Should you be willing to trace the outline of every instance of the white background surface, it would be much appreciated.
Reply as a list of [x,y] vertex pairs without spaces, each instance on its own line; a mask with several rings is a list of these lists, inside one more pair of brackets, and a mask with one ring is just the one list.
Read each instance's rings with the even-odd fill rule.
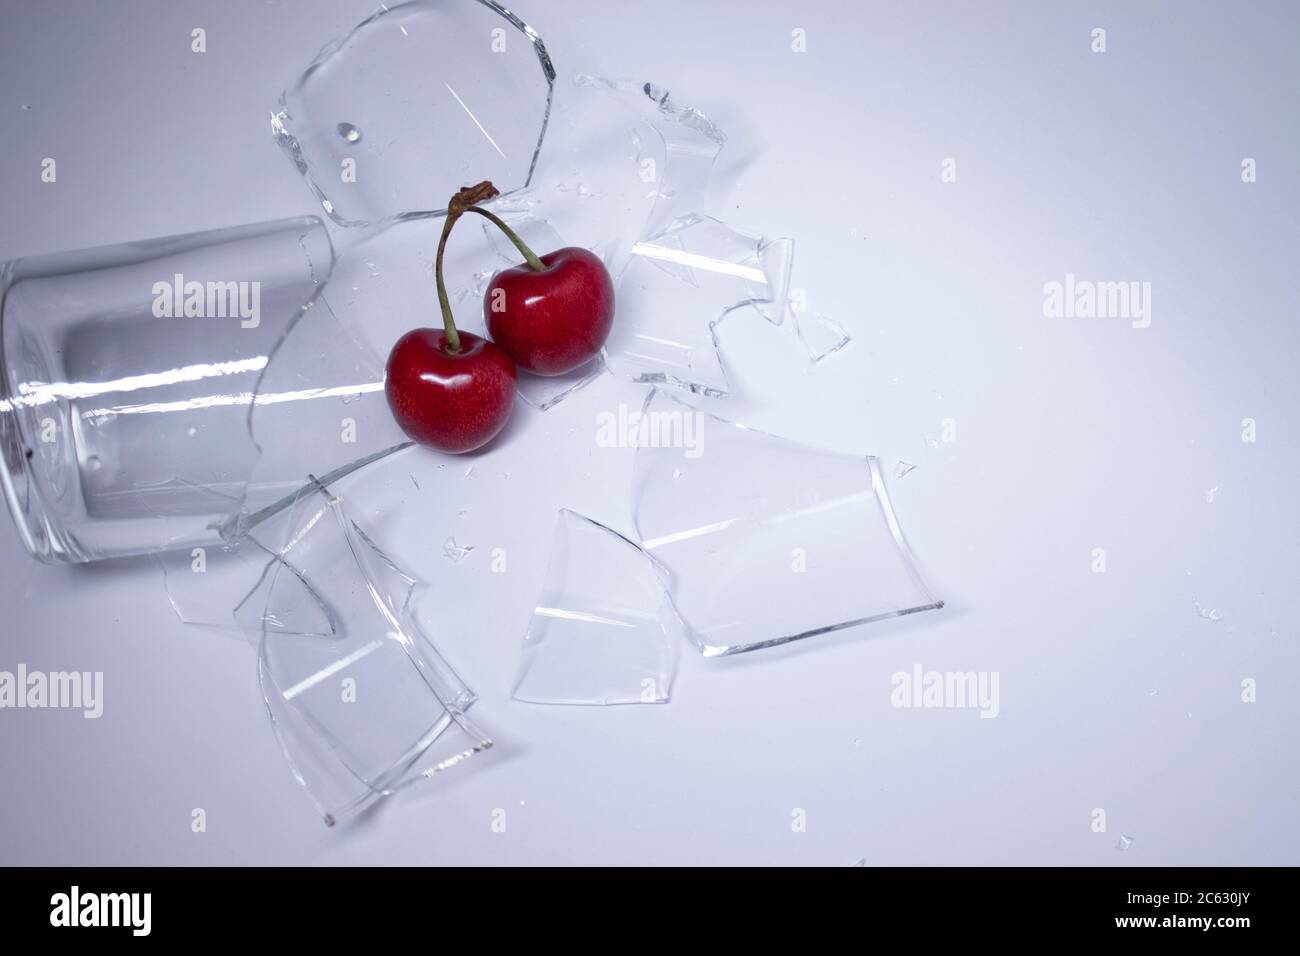
[[[805,441],[918,465],[891,489],[904,528],[948,608],[731,660],[706,661],[686,651],[667,707],[539,708],[508,700],[520,638],[541,580],[555,509],[563,504],[612,521],[625,503],[624,458],[593,445],[594,416],[643,393],[607,378],[545,415],[526,409],[469,478],[423,451],[407,452],[363,477],[370,514],[400,557],[435,585],[422,621],[481,698],[474,713],[499,742],[495,751],[347,826],[327,831],[283,763],[259,701],[252,651],[236,639],[180,626],[150,561],[72,568],[30,562],[10,527],[0,530],[0,669],[103,670],[106,708],[97,722],[65,711],[0,711],[0,863],[852,864],[1074,863],[1079,865],[1297,863],[1297,554],[1296,345],[1298,8],[1292,4],[687,4],[535,3],[516,10],[543,35],[559,69],[655,80],[728,130],[717,215],[756,232],[796,237],[795,284],[854,335],[851,347],[810,371],[787,332],[754,325],[727,343],[756,425]],[[0,259],[313,212],[311,195],[267,134],[268,109],[323,42],[369,13],[368,3],[6,3],[1,52]],[[889,676],[913,667],[998,672],[1001,715],[892,709]],[[1065,276],[1152,283],[1152,322],[1043,318],[1042,285]],[[455,566],[440,555],[450,532],[477,551]],[[488,575],[486,552],[499,545],[514,557],[509,575]],[[955,421],[957,442],[930,449],[945,417]],[[42,157],[58,157],[58,184],[39,183]],[[191,27],[208,29],[208,54],[189,53]],[[1257,159],[1258,183],[1241,183],[1242,158]],[[1092,28],[1107,29],[1107,53],[1090,52]],[[957,160],[958,182],[939,181],[944,158]],[[207,811],[207,833],[190,832],[193,808]],[[793,28],[807,31],[807,53],[790,51]],[[1257,681],[1258,702],[1242,703],[1242,679]],[[1245,417],[1257,420],[1258,442],[1240,440]],[[1093,808],[1106,809],[1107,833],[1091,831]],[[1106,549],[1107,573],[1090,570],[1097,547]],[[794,809],[806,810],[807,832],[791,830]],[[506,833],[490,828],[496,808],[506,809]]]

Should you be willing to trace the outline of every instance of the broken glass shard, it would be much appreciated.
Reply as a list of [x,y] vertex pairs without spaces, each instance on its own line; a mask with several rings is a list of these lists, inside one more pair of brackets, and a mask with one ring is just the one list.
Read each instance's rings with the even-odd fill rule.
[[914,470],[916,466],[913,464],[899,459],[896,465],[894,472],[895,478],[901,479]]
[[581,704],[666,703],[669,699],[682,624],[668,594],[666,573],[656,560],[621,534],[570,510],[560,510],[545,582],[524,638],[522,656],[513,696],[520,701],[547,704]]
[[673,221],[658,234],[634,244],[630,261],[617,283],[618,318],[602,355],[612,372],[642,383],[664,385],[710,396],[723,396],[730,390],[718,343],[716,327],[734,311],[752,315],[755,310],[776,325],[784,321],[794,243],[787,239],[770,240],[742,233],[713,218],[694,213]]
[[616,81],[579,74],[557,83],[545,148],[539,154],[531,188],[516,196],[506,198],[503,203],[547,220],[572,243],[591,249],[603,258],[612,275],[617,276],[625,266],[633,244],[682,213],[699,207],[712,165],[725,138],[699,111],[679,105],[653,84]]
[[447,199],[462,185],[490,178],[504,194],[528,185],[546,131],[555,73],[542,40],[532,28],[493,0],[465,0],[461,2],[384,5],[345,36],[326,45],[272,112],[272,132],[333,221],[343,226],[366,226],[443,213]]
[[644,191],[654,202],[645,226],[634,239],[653,233],[670,221],[692,210],[701,208],[716,159],[727,139],[723,131],[698,109],[680,102],[666,89],[654,83],[577,74],[572,78],[575,89],[602,92],[615,99],[638,119],[638,126],[628,132],[635,151],[637,179],[650,188]]
[[1201,605],[1199,601],[1193,600],[1193,607],[1199,617],[1212,623],[1218,623],[1223,620],[1223,614],[1218,608],[1208,608]]
[[422,585],[388,557],[349,516],[340,497],[318,484],[249,535],[275,557],[263,580],[238,606],[239,623],[258,634],[259,677],[275,733],[297,779],[306,787],[329,824],[419,780],[431,777],[491,747],[492,742],[464,713],[475,698],[422,631],[413,614]]
[[[303,486],[303,474],[314,472],[327,484],[354,470],[412,445],[392,416],[384,390],[384,360],[356,334],[356,326],[341,322],[323,295],[315,300],[272,350],[259,379],[246,426],[258,453],[251,484],[258,496],[247,500],[225,531],[227,539],[235,539],[256,523],[293,500]],[[305,459],[303,448],[311,450]]]
[[816,363],[841,350],[851,343],[851,337],[842,325],[826,316],[815,312],[794,312],[794,321],[798,336],[803,344],[811,362]]
[[1114,848],[1120,852],[1129,850],[1136,840],[1126,835],[1121,835]]
[[454,562],[459,562],[474,550],[474,546],[462,546],[457,544],[454,536],[449,536],[444,543],[443,551],[445,557]]
[[177,617],[183,624],[211,629],[256,641],[258,635],[249,632],[236,616],[235,605],[238,599],[256,589],[270,569],[274,556],[246,538],[242,540],[221,545],[195,547],[188,551],[174,550],[152,556],[163,572],[166,597]]
[[904,538],[877,458],[844,455],[796,444],[701,411],[657,389],[649,395],[639,421],[633,485],[636,536],[642,547],[670,571],[673,599],[697,648],[706,656],[733,654],[944,606],[928,587]]

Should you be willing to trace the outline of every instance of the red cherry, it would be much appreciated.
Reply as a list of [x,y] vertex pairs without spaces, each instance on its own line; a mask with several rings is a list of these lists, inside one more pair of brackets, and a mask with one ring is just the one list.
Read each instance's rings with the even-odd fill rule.
[[518,376],[513,363],[505,351],[481,337],[460,331],[460,351],[450,352],[445,330],[419,327],[405,334],[394,346],[388,359],[385,391],[392,413],[406,434],[415,441],[449,453],[464,453],[481,447],[501,431],[511,414]]
[[520,366],[538,375],[551,376],[563,374],[583,365],[599,352],[611,330],[614,316],[614,288],[610,275],[599,258],[585,248],[565,247],[539,257],[545,268],[539,270],[526,263],[500,272],[489,283],[483,303],[488,333]]

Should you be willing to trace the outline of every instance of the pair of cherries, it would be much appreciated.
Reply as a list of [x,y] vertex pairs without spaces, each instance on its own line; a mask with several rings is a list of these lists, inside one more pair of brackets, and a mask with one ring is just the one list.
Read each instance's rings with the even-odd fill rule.
[[[582,366],[599,352],[611,330],[614,314],[614,284],[600,259],[586,249],[568,246],[539,257],[497,216],[477,205],[500,194],[489,181],[459,190],[449,203],[434,267],[444,328],[417,328],[400,337],[388,357],[385,393],[396,420],[411,439],[448,453],[465,453],[483,446],[503,429],[513,409],[518,367],[540,376],[559,376]],[[526,261],[499,273],[490,282],[484,295],[484,310],[489,339],[456,330],[443,277],[443,255],[454,222],[469,211],[485,217],[502,229]]]

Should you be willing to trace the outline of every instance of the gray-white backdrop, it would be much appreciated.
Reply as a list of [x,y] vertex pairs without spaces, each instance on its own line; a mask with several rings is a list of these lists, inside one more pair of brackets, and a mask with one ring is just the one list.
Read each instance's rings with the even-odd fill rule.
[[[663,707],[537,708],[508,699],[520,638],[537,591],[565,462],[539,468],[550,435],[588,435],[598,411],[639,399],[640,389],[606,379],[543,416],[525,408],[516,436],[481,459],[480,474],[511,474],[497,515],[469,515],[456,534],[480,549],[455,566],[439,554],[446,527],[429,528],[429,553],[403,556],[443,590],[421,617],[481,699],[475,713],[501,743],[493,754],[395,799],[357,823],[327,831],[282,761],[259,700],[252,652],[240,640],[180,625],[148,560],[89,568],[43,567],[27,558],[7,520],[0,532],[0,669],[104,671],[104,716],[85,721],[77,711],[0,710],[0,863],[852,864],[1296,864],[1300,637],[1296,267],[1299,257],[1300,6],[1293,3],[685,3],[622,4],[533,0],[517,8],[543,35],[559,68],[657,81],[704,110],[732,135],[721,164],[718,215],[756,232],[796,237],[795,284],[855,340],[813,370],[762,327],[736,336],[731,357],[767,428],[805,441],[916,464],[892,489],[902,524],[948,608],[724,662],[684,652],[672,703]],[[370,12],[368,0],[4,2],[0,33],[0,259],[311,213],[319,207],[269,135],[267,112],[322,44]],[[998,674],[1001,711],[895,709],[889,676],[914,667]],[[1150,282],[1150,323],[1045,316],[1043,285],[1066,277]],[[393,496],[439,485],[433,455],[417,450],[389,463]],[[486,582],[486,544],[524,555],[516,573]],[[58,183],[40,182],[42,158],[57,157]],[[207,30],[207,53],[190,52],[191,28]],[[206,811],[207,832],[192,832],[193,809]]]

